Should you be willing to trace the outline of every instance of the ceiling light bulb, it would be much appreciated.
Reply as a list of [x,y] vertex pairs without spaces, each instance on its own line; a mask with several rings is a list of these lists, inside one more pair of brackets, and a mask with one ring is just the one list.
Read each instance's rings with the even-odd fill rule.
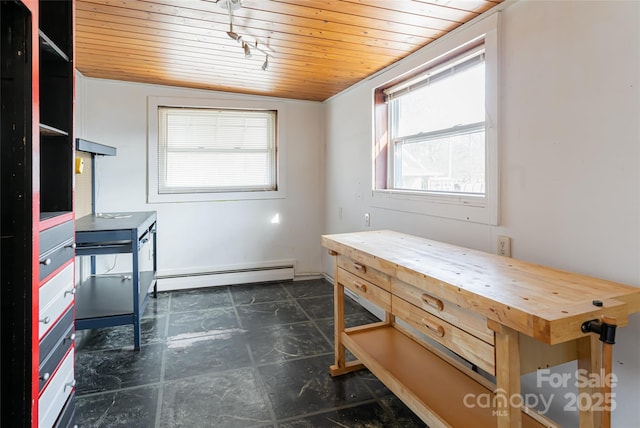
[[249,45],[245,42],[243,44],[243,48],[245,56],[245,58],[251,58],[252,55],[250,49]]
[[267,71],[269,66],[269,64],[268,60],[269,56],[267,54],[266,56],[265,61],[261,67],[263,71]]

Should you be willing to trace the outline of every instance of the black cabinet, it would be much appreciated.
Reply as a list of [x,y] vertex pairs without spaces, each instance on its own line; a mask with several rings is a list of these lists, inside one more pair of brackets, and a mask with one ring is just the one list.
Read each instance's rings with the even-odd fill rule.
[[38,272],[33,272],[34,254],[37,250],[32,239],[34,201],[32,196],[33,152],[38,143],[34,139],[34,110],[31,102],[38,95],[33,93],[34,57],[30,54],[33,50],[33,6],[15,2],[1,1],[0,6],[0,100],[1,104],[0,117],[1,124],[0,139],[0,282],[0,426],[29,427],[31,412],[31,397],[35,389],[33,377],[32,337],[33,289],[37,290]]

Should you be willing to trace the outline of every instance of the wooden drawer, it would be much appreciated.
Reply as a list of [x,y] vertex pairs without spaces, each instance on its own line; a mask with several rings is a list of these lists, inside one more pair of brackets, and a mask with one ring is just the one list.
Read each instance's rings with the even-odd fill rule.
[[338,270],[338,282],[362,297],[380,307],[389,313],[391,309],[391,297],[390,293],[368,281],[359,277],[348,271],[340,268]]
[[491,374],[495,376],[495,348],[491,345],[435,316],[395,296],[392,296],[392,313],[398,318],[406,322],[410,325],[446,347],[457,354]]
[[448,322],[492,345],[496,342],[494,332],[487,327],[487,321],[486,317],[468,310],[446,300],[441,299],[434,295],[423,291],[416,287],[394,278],[391,285],[392,289],[392,294],[399,297]]
[[72,348],[65,358],[40,396],[38,404],[38,426],[41,428],[49,428],[53,426],[66,403],[68,398],[74,390],[75,383],[74,376],[74,350]]
[[46,335],[40,343],[39,356],[40,356],[39,367],[39,388],[40,390],[45,386],[51,375],[56,369],[72,345],[75,338],[74,329],[74,309],[72,305],[65,313],[62,317]]
[[39,339],[42,339],[46,333],[50,330],[65,311],[74,300],[75,289],[74,282],[74,266],[72,262],[65,268],[39,288],[39,304],[40,308],[39,315]]
[[357,276],[370,282],[387,291],[391,291],[390,277],[386,274],[363,264],[357,262],[344,256],[340,255],[337,258],[338,267],[343,269]]

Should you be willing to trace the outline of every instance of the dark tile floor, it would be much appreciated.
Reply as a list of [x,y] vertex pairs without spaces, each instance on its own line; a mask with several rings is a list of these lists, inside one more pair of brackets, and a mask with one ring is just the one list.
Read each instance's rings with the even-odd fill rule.
[[[81,427],[268,427],[295,428],[318,427],[424,427],[423,423],[369,372],[365,370],[335,378],[329,375],[328,367],[333,361],[333,314],[332,287],[325,279],[293,282],[228,286],[158,294],[158,299],[151,299],[143,318],[141,351],[132,351],[132,326],[126,326],[78,332],[76,362],[77,423]],[[346,324],[353,325],[376,321],[375,317],[354,302],[349,300],[346,305]]]

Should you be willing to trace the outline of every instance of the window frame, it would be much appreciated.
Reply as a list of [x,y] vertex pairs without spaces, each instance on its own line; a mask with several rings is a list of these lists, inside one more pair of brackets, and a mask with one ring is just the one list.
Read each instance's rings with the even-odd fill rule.
[[[372,185],[372,203],[374,207],[492,225],[498,225],[499,172],[498,167],[498,96],[498,12],[468,28],[443,39],[434,48],[430,59],[420,66],[374,89],[373,94],[373,112],[374,130]],[[389,164],[393,150],[389,136],[389,119],[390,110],[385,101],[385,90],[411,80],[433,68],[442,65],[483,43],[484,47],[485,67],[485,195],[458,193],[451,193],[393,189],[389,188],[389,175],[394,169]]]
[[[242,200],[280,199],[286,197],[286,183],[284,171],[285,155],[285,140],[281,132],[286,115],[286,108],[283,102],[268,100],[239,100],[199,98],[157,97],[149,96],[147,105],[148,119],[148,174],[147,203],[219,201]],[[159,107],[180,108],[207,108],[225,110],[244,110],[253,111],[260,110],[276,112],[275,127],[275,190],[253,190],[194,192],[181,192],[159,193],[159,128],[158,111]]]

